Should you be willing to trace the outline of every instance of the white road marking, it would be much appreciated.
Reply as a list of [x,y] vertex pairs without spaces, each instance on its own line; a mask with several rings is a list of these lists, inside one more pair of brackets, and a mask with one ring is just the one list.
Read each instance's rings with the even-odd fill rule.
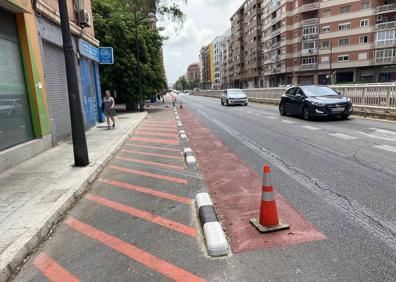
[[256,113],[253,115],[260,116],[261,116],[261,114]]
[[396,153],[396,148],[395,146],[383,145],[376,145],[378,146],[373,146],[376,148],[392,152]]
[[335,134],[331,134],[329,135],[333,136],[346,140],[354,140],[359,138],[347,135],[340,133],[333,133]]
[[286,120],[281,120],[281,122],[290,124],[294,124],[297,122]]
[[302,126],[303,128],[311,130],[319,130],[319,128],[311,126]]
[[252,114],[252,112],[251,111],[247,111],[247,113]]
[[276,118],[271,116],[267,116],[265,118],[270,119],[274,119]]

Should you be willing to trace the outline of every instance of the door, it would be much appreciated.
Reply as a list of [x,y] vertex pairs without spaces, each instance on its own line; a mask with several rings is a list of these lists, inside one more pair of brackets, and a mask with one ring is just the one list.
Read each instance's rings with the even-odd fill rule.
[[284,95],[283,98],[284,108],[286,112],[292,114],[293,108],[293,99],[296,89],[295,87],[291,87],[293,88],[289,88],[285,93],[285,97]]
[[86,58],[82,58],[80,62],[80,69],[83,99],[83,102],[86,116],[87,126],[90,128],[96,125],[96,116],[97,111],[96,106],[96,93],[93,68],[92,62]]
[[300,87],[297,87],[295,92],[291,100],[292,100],[291,105],[292,113],[295,114],[301,114],[303,102],[305,98],[303,91]]
[[44,58],[44,70],[50,118],[51,118],[53,137],[53,142],[54,144],[63,139],[71,135],[71,125],[69,105],[67,81],[64,54],[62,48],[51,44],[47,42],[43,42]]

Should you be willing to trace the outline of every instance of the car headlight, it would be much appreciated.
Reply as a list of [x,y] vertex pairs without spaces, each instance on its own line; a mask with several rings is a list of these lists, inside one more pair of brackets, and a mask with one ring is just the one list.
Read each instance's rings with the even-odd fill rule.
[[319,106],[324,106],[324,104],[320,102],[314,101],[310,101],[312,105]]
[[350,98],[347,98],[347,102],[349,103],[353,103],[352,102]]

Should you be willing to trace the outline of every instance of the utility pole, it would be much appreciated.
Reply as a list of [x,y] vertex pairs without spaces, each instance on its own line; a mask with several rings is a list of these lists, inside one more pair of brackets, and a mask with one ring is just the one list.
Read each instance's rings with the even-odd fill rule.
[[75,166],[80,167],[87,166],[89,163],[89,159],[82,113],[81,103],[79,90],[75,56],[71,36],[67,6],[66,0],[58,0],[63,42],[68,88],[68,94],[70,111],[74,158]]

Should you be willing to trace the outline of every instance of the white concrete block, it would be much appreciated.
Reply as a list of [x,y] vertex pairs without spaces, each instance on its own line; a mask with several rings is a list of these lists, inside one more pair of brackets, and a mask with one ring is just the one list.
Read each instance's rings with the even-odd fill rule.
[[185,140],[187,140],[187,135],[185,134],[180,134],[180,139]]
[[213,203],[208,193],[204,192],[202,193],[198,193],[196,196],[196,202],[198,210],[201,206],[205,206],[209,205],[213,206]]
[[191,148],[184,148],[183,153],[184,151],[185,156],[187,154],[191,154],[193,152]]
[[188,165],[195,164],[196,162],[196,158],[193,156],[186,156],[186,162]]
[[207,245],[209,255],[212,256],[223,256],[228,254],[229,252],[229,246],[227,241],[223,230],[219,222],[210,222],[205,224],[203,228]]

